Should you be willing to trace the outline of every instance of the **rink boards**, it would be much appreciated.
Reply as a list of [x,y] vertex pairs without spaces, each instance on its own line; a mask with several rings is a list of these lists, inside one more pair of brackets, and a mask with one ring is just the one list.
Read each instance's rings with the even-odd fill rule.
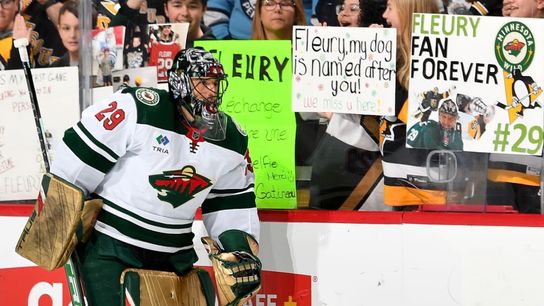
[[[544,267],[541,263],[544,256],[544,218],[539,215],[419,212],[343,212],[287,211],[259,211],[262,222],[261,235],[261,258],[264,266],[262,291],[247,305],[273,306],[342,305],[381,305],[428,306],[478,305],[501,306],[544,305],[544,295],[540,287],[544,280]],[[28,206],[0,205],[0,259],[0,305],[41,305],[66,306],[70,303],[64,273],[61,269],[51,272],[40,269],[16,254],[13,250],[30,210]],[[199,238],[206,233],[199,219],[194,225],[196,250],[200,258],[196,265],[210,267]]]

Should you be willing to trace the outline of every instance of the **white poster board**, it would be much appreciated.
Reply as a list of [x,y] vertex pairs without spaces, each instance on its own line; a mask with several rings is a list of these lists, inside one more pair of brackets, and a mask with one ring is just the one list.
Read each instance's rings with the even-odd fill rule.
[[[23,70],[0,71],[0,201],[11,201],[35,199],[38,193],[41,177],[45,171],[32,107]],[[79,120],[80,113],[79,104],[79,98],[78,71],[77,67],[60,67],[58,68],[50,68],[32,69],[33,78],[45,130],[47,144],[51,147],[61,139],[65,130]],[[54,152],[50,152],[50,158],[54,159]]]
[[325,112],[350,113],[376,115],[394,115],[395,111],[396,48],[396,29],[370,28],[328,27],[296,26],[293,30],[293,79],[292,94],[293,112]]
[[[412,147],[515,154],[541,154],[543,139],[543,116],[541,88],[544,84],[544,31],[544,20],[529,18],[482,17],[454,15],[413,14],[411,77],[409,95],[407,146]],[[457,121],[448,126],[447,105],[452,105],[457,112]]]

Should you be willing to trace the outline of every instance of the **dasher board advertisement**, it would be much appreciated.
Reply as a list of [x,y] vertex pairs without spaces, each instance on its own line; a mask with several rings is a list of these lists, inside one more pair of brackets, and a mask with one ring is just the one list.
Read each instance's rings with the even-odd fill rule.
[[542,86],[544,82],[544,55],[542,51],[544,40],[544,20],[528,18],[484,17],[453,15],[413,14],[412,49],[408,116],[407,147],[479,152],[537,155],[542,153],[543,133]]

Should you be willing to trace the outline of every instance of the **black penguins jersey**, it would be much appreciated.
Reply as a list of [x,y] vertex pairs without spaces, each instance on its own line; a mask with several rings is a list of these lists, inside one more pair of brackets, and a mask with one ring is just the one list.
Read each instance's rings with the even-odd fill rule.
[[397,82],[396,97],[396,110],[397,116],[383,117],[380,124],[380,149],[383,156],[384,192],[384,204],[392,206],[432,204],[446,204],[446,185],[442,183],[433,183],[428,176],[426,165],[426,161],[430,150],[422,149],[412,149],[406,148],[406,129],[408,102],[407,97],[407,91]]

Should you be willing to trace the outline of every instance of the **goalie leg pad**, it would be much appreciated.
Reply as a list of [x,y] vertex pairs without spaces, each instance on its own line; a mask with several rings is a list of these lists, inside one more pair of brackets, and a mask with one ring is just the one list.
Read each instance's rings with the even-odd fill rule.
[[204,294],[203,287],[204,283],[201,282],[202,272],[198,269],[194,269],[183,276],[179,276],[172,272],[157,271],[138,269],[126,269],[121,276],[121,283],[122,297],[124,305],[137,306],[207,306],[214,305],[213,290],[212,292],[211,301],[209,301],[209,293]]
[[16,252],[20,255],[28,259],[43,268],[50,270],[57,268],[64,265],[70,256],[78,241],[76,233],[78,230],[82,232],[81,222],[80,222],[83,206],[83,193],[81,189],[51,174],[45,174],[42,179],[42,189],[35,204],[33,211],[26,224],[20,237],[16,247]]

